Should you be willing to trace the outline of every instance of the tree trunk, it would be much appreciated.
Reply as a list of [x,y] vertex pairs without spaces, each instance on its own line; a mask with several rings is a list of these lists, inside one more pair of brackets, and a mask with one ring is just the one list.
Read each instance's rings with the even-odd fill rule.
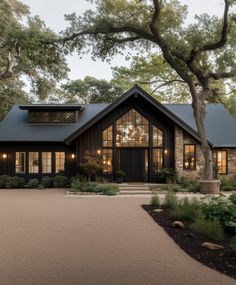
[[192,105],[194,113],[195,120],[199,136],[200,136],[202,149],[204,160],[204,166],[203,179],[206,180],[213,180],[213,168],[212,153],[211,148],[208,143],[206,133],[204,122],[205,121],[206,109],[206,105],[204,100],[205,96],[203,96],[200,99],[195,90],[191,90],[191,92],[193,100]]

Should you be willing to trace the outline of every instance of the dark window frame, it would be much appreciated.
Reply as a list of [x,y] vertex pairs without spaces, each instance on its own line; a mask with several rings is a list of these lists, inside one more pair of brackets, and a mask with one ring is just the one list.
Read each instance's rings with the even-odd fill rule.
[[[14,171],[15,175],[23,176],[28,175],[41,175],[39,176],[52,175],[65,174],[67,170],[67,153],[65,150],[57,151],[46,150],[34,151],[35,150],[30,151],[28,150],[24,151],[20,150],[16,150],[14,153]],[[16,172],[16,153],[19,152],[25,153],[25,172]],[[38,172],[30,172],[29,169],[29,154],[30,152],[34,153],[38,153]],[[44,152],[50,152],[51,154],[51,172],[45,173],[43,171],[43,166],[42,153]],[[56,172],[56,152],[63,152],[65,156],[64,169],[64,171],[62,172]]]
[[[106,128],[102,130],[102,147],[105,148],[113,148],[114,146],[114,127],[112,123],[111,125],[110,125]],[[111,140],[108,140],[108,131],[110,127],[111,129],[111,133],[112,135]],[[106,140],[104,140],[104,132],[106,132]],[[104,142],[107,142],[107,145],[104,144]],[[111,142],[111,145],[109,145],[109,142]]]
[[[28,121],[29,123],[33,123],[38,124],[38,123],[43,124],[62,124],[60,123],[67,124],[76,123],[77,119],[77,112],[75,111],[29,111],[28,114]],[[50,114],[59,114],[59,120],[57,121],[49,120],[47,121],[43,119],[45,113],[48,113],[50,118]],[[69,121],[65,120],[65,117],[64,117],[66,113],[70,113],[73,114],[73,118]],[[33,120],[31,116],[34,112],[35,113],[39,114],[39,120]]]
[[[115,139],[114,143],[116,148],[147,148],[149,147],[150,139],[150,129],[151,123],[150,119],[149,119],[139,111],[135,108],[131,108],[120,116],[114,121],[114,124],[115,128],[113,129],[115,134]],[[141,123],[137,124],[136,122],[136,120],[134,125],[137,126],[137,125],[146,126],[148,127],[147,134],[148,136],[147,145],[143,145],[139,144],[131,145],[129,140],[127,145],[122,145],[122,140],[120,145],[117,145],[117,138],[118,126],[126,125],[130,125],[122,122],[122,124],[116,123],[126,115],[130,116],[129,115],[129,113],[133,110],[147,121],[147,124]],[[135,115],[135,120],[136,118],[136,113]]]
[[[183,169],[187,171],[192,171],[196,170],[196,144],[192,143],[192,144],[190,143],[186,143],[188,144],[183,144]],[[185,147],[187,147],[188,146],[194,146],[194,167],[192,168],[186,167],[185,164]]]
[[[14,173],[17,175],[23,175],[27,174],[28,171],[27,162],[28,157],[27,159],[28,153],[25,151],[15,151],[14,156]],[[16,169],[17,171],[16,158],[16,154],[19,153],[24,153],[24,171],[22,172],[17,172]]]
[[[224,149],[220,149],[216,150],[216,159],[215,164],[217,168],[217,173],[221,175],[228,175],[228,150]],[[218,171],[218,152],[225,152],[226,154],[226,158],[225,156],[226,162],[226,172],[224,173]]]

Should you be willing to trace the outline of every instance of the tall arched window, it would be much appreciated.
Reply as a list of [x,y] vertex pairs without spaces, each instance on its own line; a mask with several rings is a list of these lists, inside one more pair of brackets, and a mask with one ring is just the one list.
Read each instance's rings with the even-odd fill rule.
[[149,122],[147,119],[134,109],[132,109],[124,115],[119,119],[117,120],[116,125],[116,145],[117,147],[138,146],[148,146],[149,144]]

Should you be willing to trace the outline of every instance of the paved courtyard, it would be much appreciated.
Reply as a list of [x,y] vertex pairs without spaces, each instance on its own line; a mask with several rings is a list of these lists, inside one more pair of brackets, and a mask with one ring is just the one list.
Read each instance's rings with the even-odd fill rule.
[[0,285],[26,285],[56,285],[69,284],[78,285],[171,285],[211,285],[236,284],[236,281],[212,270],[202,265],[185,254],[147,214],[139,205],[149,202],[149,198],[141,197],[110,197],[102,198],[90,197],[86,198],[76,197],[65,197],[63,190],[0,190]]

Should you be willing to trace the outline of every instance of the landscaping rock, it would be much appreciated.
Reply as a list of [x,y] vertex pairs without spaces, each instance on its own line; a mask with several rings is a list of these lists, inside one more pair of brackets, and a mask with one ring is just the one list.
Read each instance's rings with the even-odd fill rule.
[[203,247],[210,250],[214,251],[215,250],[223,250],[224,248],[224,247],[219,245],[208,242],[204,242],[202,245],[202,247]]
[[152,211],[156,212],[162,212],[164,210],[162,209],[156,209]]
[[185,226],[183,222],[179,221],[174,221],[172,225],[173,227],[182,229],[186,227]]

